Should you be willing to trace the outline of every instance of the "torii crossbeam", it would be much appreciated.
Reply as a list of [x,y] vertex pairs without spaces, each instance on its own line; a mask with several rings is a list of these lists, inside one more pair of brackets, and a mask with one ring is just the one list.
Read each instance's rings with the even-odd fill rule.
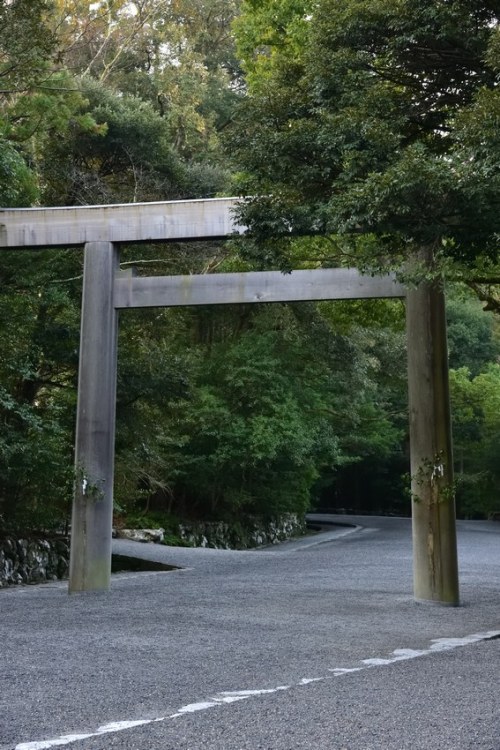
[[[237,198],[96,206],[0,210],[0,248],[27,248],[85,246],[75,459],[76,475],[72,521],[69,591],[106,590],[110,587],[114,456],[118,309],[137,307],[225,304],[395,297],[406,298],[409,360],[410,433],[413,492],[414,593],[417,600],[459,604],[454,502],[435,502],[437,482],[452,480],[451,449],[444,298],[440,290],[425,282],[418,290],[407,290],[390,276],[364,276],[354,269],[324,269],[293,271],[289,274],[266,272],[156,277],[138,277],[119,271],[119,245],[124,244],[225,238],[245,231],[233,218]],[[427,477],[421,472],[430,465]]]

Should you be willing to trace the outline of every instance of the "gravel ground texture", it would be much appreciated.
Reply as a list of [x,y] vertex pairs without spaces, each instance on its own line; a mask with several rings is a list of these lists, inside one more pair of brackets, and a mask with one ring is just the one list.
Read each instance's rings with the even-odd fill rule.
[[323,750],[466,750],[500,750],[500,524],[496,522],[458,522],[462,605],[458,608],[416,604],[412,596],[411,522],[407,519],[368,517],[334,517],[334,521],[354,524],[274,547],[244,552],[169,547],[114,540],[114,551],[181,567],[171,572],[121,573],[113,576],[111,592],[68,595],[65,582],[0,590],[0,750],[41,750],[61,746],[83,750],[118,748],[125,750]]

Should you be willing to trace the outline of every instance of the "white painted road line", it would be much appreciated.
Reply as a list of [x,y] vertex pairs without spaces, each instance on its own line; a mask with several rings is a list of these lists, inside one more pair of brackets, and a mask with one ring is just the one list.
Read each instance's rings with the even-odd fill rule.
[[361,666],[349,668],[332,667],[327,670],[330,674],[318,677],[305,677],[290,685],[281,685],[273,688],[227,691],[218,694],[205,700],[185,705],[172,714],[151,719],[118,721],[106,724],[86,733],[62,735],[56,738],[37,741],[23,742],[16,745],[14,750],[47,750],[107,734],[122,732],[137,727],[176,719],[185,715],[252,698],[266,696],[321,681],[330,680],[368,669],[385,666],[474,644],[480,642],[500,638],[500,630],[472,634],[459,638],[442,638],[433,640],[427,649],[395,649],[389,658],[370,658],[360,661]]

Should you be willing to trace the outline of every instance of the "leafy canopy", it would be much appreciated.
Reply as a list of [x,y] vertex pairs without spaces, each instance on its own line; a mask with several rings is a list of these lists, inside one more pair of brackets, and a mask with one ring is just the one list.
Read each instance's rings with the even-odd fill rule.
[[499,2],[383,0],[324,0],[320,3],[256,0],[247,4],[236,29],[247,72],[249,96],[244,100],[229,145],[242,172],[239,185],[244,193],[265,198],[249,198],[241,214],[258,237],[307,233],[340,234],[351,238],[376,236],[369,252],[405,255],[417,246],[431,246],[470,261],[481,254],[497,258],[499,236],[500,154],[499,130],[500,96],[497,84],[499,65]]

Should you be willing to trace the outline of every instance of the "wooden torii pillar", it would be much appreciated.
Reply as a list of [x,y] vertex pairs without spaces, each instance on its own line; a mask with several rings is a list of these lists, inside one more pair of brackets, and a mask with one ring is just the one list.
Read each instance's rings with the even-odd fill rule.
[[391,277],[364,277],[354,269],[325,269],[294,271],[288,275],[272,272],[163,277],[137,277],[119,272],[119,247],[120,243],[161,242],[225,238],[245,230],[235,224],[232,213],[237,198],[62,208],[7,209],[0,212],[0,248],[85,246],[75,461],[75,491],[73,508],[69,591],[107,590],[110,586],[118,309],[138,307],[251,303],[394,297],[407,297],[407,322],[409,358],[410,440],[413,504],[414,588],[416,600],[458,605],[459,601],[454,502],[446,488],[452,487],[452,472],[444,296],[441,289],[425,283],[417,290],[408,292]]

